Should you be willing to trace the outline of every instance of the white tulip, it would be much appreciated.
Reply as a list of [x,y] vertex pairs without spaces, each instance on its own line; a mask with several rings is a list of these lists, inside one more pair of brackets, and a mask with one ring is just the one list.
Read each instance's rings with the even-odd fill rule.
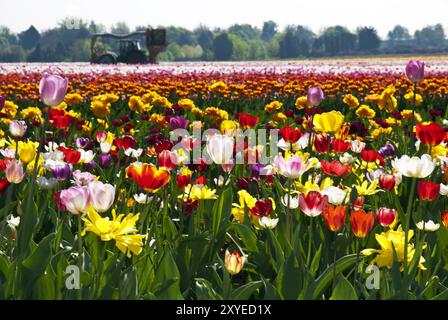
[[445,196],[447,196],[448,194],[448,185],[440,184],[440,192],[439,190],[440,195]]
[[427,154],[423,154],[420,158],[415,156],[411,158],[410,156],[404,155],[400,158],[392,160],[392,166],[401,174],[408,177],[419,178],[425,178],[429,176],[434,170],[436,165],[432,160],[431,156]]
[[297,209],[299,205],[299,197],[294,197],[288,194],[285,194],[281,199],[282,204],[286,207],[288,206],[288,197],[289,199],[289,208],[292,209]]
[[352,152],[359,153],[365,148],[366,144],[364,142],[357,140],[354,141],[352,141],[351,146],[351,148]]
[[425,222],[423,221],[419,221],[421,222],[416,223],[417,228],[420,230],[432,232],[436,231],[440,228],[440,224],[438,222],[437,224],[432,221],[433,220],[429,220]]
[[227,136],[218,134],[214,134],[209,140],[208,139],[206,148],[209,155],[213,162],[217,164],[228,164],[232,163],[233,158],[234,144],[234,138]]
[[343,203],[346,198],[346,192],[337,187],[333,186],[329,186],[322,190],[321,193],[323,195],[327,195],[328,197],[328,202],[334,205],[339,205]]
[[279,221],[279,219],[277,218],[272,219],[268,217],[265,216],[259,219],[259,224],[262,228],[267,229],[272,229],[276,227]]
[[97,212],[101,213],[106,211],[113,205],[115,196],[115,187],[109,184],[104,184],[99,181],[96,181],[89,183],[88,188],[90,193],[92,206]]
[[154,197],[149,197],[145,194],[144,193],[140,193],[138,194],[134,194],[134,196],[133,196],[135,201],[140,204],[147,204],[151,202],[153,198]]
[[108,154],[110,152],[111,148],[111,144],[110,144],[106,142],[101,142],[100,145],[101,152],[104,154]]
[[357,159],[348,153],[346,152],[341,156],[339,158],[340,162],[344,164],[353,164],[356,160]]
[[128,156],[135,158],[136,158],[140,157],[143,151],[144,150],[140,148],[136,150],[131,148],[129,148],[125,150],[125,155]]
[[84,149],[78,149],[78,150],[81,154],[81,156],[79,162],[82,163],[87,163],[91,162],[94,158],[95,155],[92,150],[85,151]]

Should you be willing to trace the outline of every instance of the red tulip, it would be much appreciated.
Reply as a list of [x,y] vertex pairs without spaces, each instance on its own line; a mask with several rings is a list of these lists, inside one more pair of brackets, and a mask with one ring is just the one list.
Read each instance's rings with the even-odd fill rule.
[[259,119],[259,117],[255,117],[249,114],[237,114],[236,117],[240,123],[244,130],[245,129],[252,128],[258,123]]
[[328,196],[324,195],[317,191],[309,191],[306,195],[302,193],[299,197],[299,203],[301,211],[308,216],[313,217],[320,215],[326,208],[328,204]]
[[288,126],[286,126],[279,130],[279,133],[286,142],[290,143],[294,143],[298,141],[302,135],[302,131],[299,129],[293,129],[292,127]]
[[347,164],[343,164],[336,160],[330,162],[323,160],[321,162],[321,168],[324,173],[331,176],[335,176],[338,177],[343,176],[347,174],[351,171],[351,167]]
[[189,175],[178,175],[176,179],[176,182],[179,188],[182,190],[189,184],[190,184],[191,179]]
[[333,151],[339,153],[343,153],[349,150],[351,146],[351,142],[342,140],[340,139],[336,139],[332,141],[331,144]]
[[429,181],[419,181],[418,186],[418,195],[421,200],[432,201],[433,201],[438,197],[440,189],[440,184]]
[[65,158],[64,157],[65,162],[69,163],[70,164],[76,164],[80,160],[81,154],[80,152],[72,149],[63,147],[62,146],[57,149],[64,154]]
[[196,180],[195,178],[194,184],[197,185],[205,185],[207,181],[206,177],[205,176],[202,176],[198,177]]
[[375,162],[378,158],[380,156],[378,152],[374,150],[367,150],[365,149],[361,151],[361,157],[364,161],[369,162]]
[[270,200],[257,200],[254,207],[249,209],[250,213],[258,217],[268,216],[271,214],[272,208],[272,201]]
[[444,130],[439,124],[435,123],[431,123],[427,125],[422,124],[418,124],[416,127],[416,135],[419,140],[425,145],[434,146],[438,145],[443,142],[445,136],[445,132]]
[[360,209],[355,211],[351,213],[350,218],[350,222],[352,227],[352,231],[355,236],[359,238],[363,238],[367,236],[373,227],[374,223],[374,217],[372,212],[370,212],[366,213],[364,210]]

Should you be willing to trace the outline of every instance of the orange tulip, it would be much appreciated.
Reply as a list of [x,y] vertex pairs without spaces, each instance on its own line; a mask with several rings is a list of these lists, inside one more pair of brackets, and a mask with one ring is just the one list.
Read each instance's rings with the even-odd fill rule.
[[154,165],[150,164],[144,164],[140,165],[132,164],[126,169],[127,176],[134,180],[140,187],[146,191],[155,192],[159,190],[163,187],[169,182],[170,178],[169,172],[165,168],[157,169]]
[[334,232],[339,230],[344,226],[346,215],[346,211],[347,207],[345,206],[340,205],[336,206],[336,207],[330,204],[329,204],[325,211],[323,213],[324,218],[328,228],[332,231]]
[[373,213],[371,212],[366,213],[364,210],[360,209],[355,211],[351,213],[350,220],[351,225],[352,227],[352,231],[355,236],[359,238],[363,238],[366,237],[373,227],[375,219]]

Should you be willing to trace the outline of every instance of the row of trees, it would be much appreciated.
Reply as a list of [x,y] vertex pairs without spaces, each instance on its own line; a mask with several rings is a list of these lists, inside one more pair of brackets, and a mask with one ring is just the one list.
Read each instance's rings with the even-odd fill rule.
[[[448,51],[448,45],[442,25],[427,26],[411,35],[404,26],[396,26],[388,34],[387,39],[381,40],[373,27],[361,27],[353,32],[342,26],[334,26],[326,28],[318,34],[301,25],[290,25],[280,31],[276,22],[268,21],[260,28],[247,24],[236,24],[226,29],[212,29],[202,25],[193,30],[172,26],[166,27],[168,45],[160,60],[171,61],[202,60],[246,60],[287,59],[302,57],[314,57],[348,55],[417,53],[439,53]],[[139,26],[132,31],[124,22],[119,22],[108,29],[103,25],[74,18],[65,18],[57,27],[41,32],[32,26],[27,30],[15,35],[6,27],[0,27],[0,61],[5,62],[27,61],[31,62],[90,61],[90,38],[92,34],[107,31],[118,34],[123,34],[145,29],[151,26]],[[114,41],[105,44],[115,50]]]

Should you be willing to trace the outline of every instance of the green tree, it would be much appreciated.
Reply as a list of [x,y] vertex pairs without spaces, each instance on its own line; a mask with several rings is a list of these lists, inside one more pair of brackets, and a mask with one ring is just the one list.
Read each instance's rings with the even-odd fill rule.
[[214,38],[213,45],[213,47],[214,55],[217,60],[221,60],[226,61],[231,59],[234,51],[233,43],[230,39],[228,34],[224,32],[219,34]]
[[261,39],[265,41],[269,41],[274,38],[277,33],[278,24],[271,20],[270,20],[263,23],[263,26],[261,34]]
[[375,29],[371,27],[362,27],[364,28],[360,28],[357,30],[358,42],[358,49],[362,51],[366,51],[378,49],[380,45],[381,41],[377,33],[376,29]]
[[423,29],[415,31],[414,37],[417,45],[424,46],[437,47],[441,47],[445,46],[445,35],[444,30],[441,24],[436,25],[424,27]]
[[245,41],[247,41],[255,39],[260,37],[260,31],[259,29],[248,24],[234,24],[228,28],[227,32],[230,33],[234,34],[238,36]]
[[388,32],[387,39],[392,42],[402,41],[411,39],[408,29],[400,25],[396,25],[392,30]]
[[39,41],[41,37],[39,32],[38,31],[34,26],[30,26],[27,30],[22,32],[18,35],[20,44],[24,49],[29,50],[35,47]]

